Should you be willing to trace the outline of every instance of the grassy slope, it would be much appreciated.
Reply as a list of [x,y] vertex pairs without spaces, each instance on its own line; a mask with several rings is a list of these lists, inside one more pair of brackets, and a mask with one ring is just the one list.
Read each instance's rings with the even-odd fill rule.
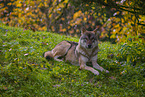
[[[114,55],[117,55],[119,47],[118,45],[114,45],[106,42],[99,44],[100,50],[98,57],[98,63],[103,67],[110,71],[109,75],[103,72],[98,76],[93,75],[91,72],[84,70],[79,70],[77,66],[73,66],[65,62],[47,61],[42,57],[43,52],[50,50],[57,44],[61,41],[64,40],[78,41],[78,38],[74,38],[46,32],[34,32],[27,30],[0,25],[0,84],[0,94],[5,97],[8,96],[52,96],[50,97],[57,96],[82,96],[80,97],[87,96],[115,96],[119,97],[126,96],[130,96],[134,97],[145,96],[143,93],[145,88],[144,78],[140,71],[139,66],[135,68],[131,66],[121,66],[115,58],[111,59],[107,58],[107,55],[114,53]],[[128,71],[128,72],[121,74],[122,71]]]

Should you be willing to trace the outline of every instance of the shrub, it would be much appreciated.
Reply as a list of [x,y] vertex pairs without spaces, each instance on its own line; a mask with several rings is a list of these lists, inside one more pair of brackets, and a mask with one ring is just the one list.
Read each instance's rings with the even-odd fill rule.
[[136,65],[136,63],[142,62],[143,63],[145,59],[145,44],[143,43],[124,43],[121,47],[119,51],[118,58],[117,56],[118,61],[122,62],[120,61],[125,61],[128,63],[126,64]]

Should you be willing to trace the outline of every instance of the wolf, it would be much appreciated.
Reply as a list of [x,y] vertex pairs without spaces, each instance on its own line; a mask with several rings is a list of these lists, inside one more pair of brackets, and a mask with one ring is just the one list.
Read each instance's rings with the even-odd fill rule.
[[[69,62],[73,65],[78,65],[80,70],[83,69],[91,71],[95,75],[99,75],[99,73],[96,69],[100,70],[101,71],[106,71],[104,72],[109,73],[109,71],[104,69],[103,67],[99,66],[99,64],[97,62],[97,55],[99,50],[98,43],[98,31],[97,27],[96,29],[92,31],[88,31],[83,27],[81,30],[81,36],[78,43],[77,42],[67,41],[63,41],[58,44],[50,51],[44,52],[44,54],[43,54],[45,58],[49,60],[50,59],[52,58],[57,61],[62,61],[64,60],[65,62]],[[86,65],[87,62],[91,62],[92,63],[92,67]]]

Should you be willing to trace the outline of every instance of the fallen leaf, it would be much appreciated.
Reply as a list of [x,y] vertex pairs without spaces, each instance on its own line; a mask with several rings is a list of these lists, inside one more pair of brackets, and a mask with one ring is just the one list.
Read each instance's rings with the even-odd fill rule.
[[25,54],[23,55],[25,56],[29,54],[27,53]]
[[116,80],[116,77],[112,76],[108,78],[111,78],[109,79]]
[[60,85],[53,85],[53,87],[60,87]]

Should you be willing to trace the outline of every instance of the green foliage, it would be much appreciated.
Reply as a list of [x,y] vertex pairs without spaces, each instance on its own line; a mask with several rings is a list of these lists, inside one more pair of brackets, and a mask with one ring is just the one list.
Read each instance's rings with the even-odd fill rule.
[[[20,28],[9,27],[1,24],[0,27],[0,84],[0,94],[5,97],[10,96],[52,96],[63,96],[67,97],[74,96],[106,96],[108,97],[113,96],[120,96],[118,97],[127,96],[131,96],[136,97],[145,96],[144,92],[145,88],[144,89],[145,81],[144,83],[145,78],[144,69],[145,64],[141,61],[134,66],[128,65],[127,60],[125,60],[125,55],[123,52],[130,52],[127,54],[131,54],[130,47],[134,50],[140,51],[140,53],[144,53],[144,46],[138,43],[138,48],[136,49],[133,44],[125,44],[124,46],[115,44],[112,44],[108,42],[99,43],[100,50],[98,56],[98,63],[103,67],[110,71],[109,75],[104,72],[100,72],[100,75],[98,76],[93,75],[91,72],[84,70],[79,71],[79,67],[63,62],[58,62],[53,60],[48,62],[42,56],[43,52],[50,50],[55,47],[56,44],[63,40],[78,41],[78,38],[67,37],[65,36],[47,32],[34,32]],[[136,56],[130,58],[138,58],[139,54],[138,52]],[[120,59],[118,61],[117,57],[121,57],[121,55],[124,59]],[[113,57],[108,57],[110,54],[115,56]],[[119,52],[120,56],[117,56]],[[122,51],[118,51],[121,49]],[[122,52],[122,55],[120,53]]]
[[130,64],[135,65],[136,65],[136,63],[144,62],[145,58],[145,44],[143,43],[125,43],[120,47],[122,48],[118,51],[120,52],[119,55],[118,59],[119,57],[119,61],[125,61]]

